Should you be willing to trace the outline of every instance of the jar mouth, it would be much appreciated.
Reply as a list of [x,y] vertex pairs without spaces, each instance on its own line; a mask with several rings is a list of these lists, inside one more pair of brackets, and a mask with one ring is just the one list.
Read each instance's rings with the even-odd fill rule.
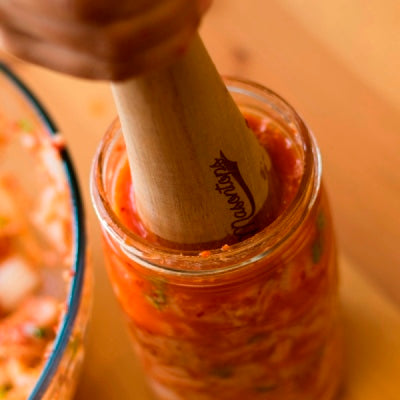
[[[157,243],[150,243],[142,237],[127,229],[115,213],[107,195],[107,190],[105,184],[106,169],[111,149],[121,134],[118,118],[114,121],[104,136],[98,148],[92,165],[90,185],[91,195],[95,211],[106,234],[110,236],[130,259],[148,269],[169,275],[198,277],[224,274],[238,270],[271,255],[285,242],[291,237],[307,216],[315,202],[320,188],[322,167],[320,153],[313,135],[296,111],[281,97],[271,90],[251,81],[230,77],[224,77],[224,82],[232,96],[239,95],[258,103],[255,109],[262,112],[262,107],[268,107],[279,114],[283,122],[292,128],[294,135],[294,139],[303,154],[303,172],[297,192],[291,202],[281,214],[268,226],[250,238],[230,246],[228,250],[220,248],[207,251],[207,256],[197,250],[182,250],[169,248]],[[284,222],[289,220],[294,222],[289,224]]]

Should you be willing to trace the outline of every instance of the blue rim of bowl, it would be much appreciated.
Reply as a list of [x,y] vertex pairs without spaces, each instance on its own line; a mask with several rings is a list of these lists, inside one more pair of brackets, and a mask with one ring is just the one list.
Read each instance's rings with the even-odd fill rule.
[[[71,159],[67,150],[64,148],[60,150],[60,156],[69,184],[71,195],[73,214],[73,225],[75,241],[73,265],[72,267],[73,275],[66,302],[68,312],[66,313],[54,342],[53,350],[46,363],[37,382],[28,399],[29,400],[38,400],[42,399],[51,383],[52,379],[56,372],[67,347],[78,312],[80,304],[84,279],[86,242],[86,233],[84,211],[77,179],[76,174]],[[44,108],[39,101],[27,87],[6,65],[0,62],[0,70],[16,87],[25,97],[28,102],[37,113],[51,136],[55,135],[59,132],[56,126]]]

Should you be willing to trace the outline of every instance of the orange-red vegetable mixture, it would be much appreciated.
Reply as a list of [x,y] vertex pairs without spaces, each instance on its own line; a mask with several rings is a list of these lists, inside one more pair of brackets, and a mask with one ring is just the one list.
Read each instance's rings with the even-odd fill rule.
[[[187,280],[174,278],[169,274],[147,269],[124,254],[109,235],[105,233],[106,257],[113,287],[128,317],[135,347],[144,366],[151,386],[158,398],[164,400],[250,400],[254,399],[277,400],[331,400],[336,392],[340,378],[340,334],[336,307],[337,287],[336,259],[331,219],[325,195],[322,188],[313,206],[294,234],[270,257],[266,256],[236,274],[234,280],[226,276]],[[270,155],[281,185],[279,216],[290,206],[297,192],[304,170],[304,162],[296,148],[294,141],[278,123],[248,114],[248,123]],[[125,159],[116,172],[113,197],[113,209],[125,227],[146,238],[152,237],[146,231],[136,213],[128,166]],[[223,246],[222,255],[230,254],[231,246]],[[199,252],[205,264],[209,257],[202,256]]]
[[0,399],[21,400],[27,399],[38,379],[53,343],[64,310],[65,299],[69,278],[63,279],[63,272],[68,272],[71,263],[72,241],[72,223],[70,198],[58,153],[49,141],[41,142],[40,138],[45,136],[35,131],[37,127],[28,120],[13,121],[0,114]]

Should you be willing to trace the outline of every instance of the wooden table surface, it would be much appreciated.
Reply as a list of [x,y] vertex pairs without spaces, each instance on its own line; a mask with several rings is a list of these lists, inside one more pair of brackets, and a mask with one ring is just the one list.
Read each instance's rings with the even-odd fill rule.
[[[346,2],[279,0],[217,0],[200,30],[205,42],[221,73],[243,77],[260,82],[281,94],[297,109],[316,134],[323,155],[325,180],[331,200],[341,252],[343,281],[342,290],[348,351],[348,369],[346,391],[343,398],[347,400],[400,400],[400,390],[400,245],[400,99],[392,88],[399,84],[400,68],[392,67],[399,64],[400,52],[393,52],[400,36],[400,27],[396,25],[397,40],[392,37],[394,25],[385,20],[400,14],[396,1],[370,1],[362,16],[367,24],[378,14],[381,19],[367,28],[361,23],[356,4],[361,5],[359,1],[346,8]],[[37,94],[53,116],[66,139],[77,168],[86,205],[96,281],[93,315],[89,330],[86,364],[77,396],[77,400],[144,400],[149,398],[142,376],[132,354],[121,315],[114,299],[103,267],[97,222],[90,204],[88,185],[90,165],[97,143],[116,114],[108,85],[104,83],[94,83],[59,75],[3,56]],[[393,7],[393,12],[377,13],[378,8]],[[335,21],[345,9],[345,18],[335,25]],[[354,32],[354,21],[360,24],[361,31]],[[371,48],[367,47],[361,36],[371,41]],[[389,59],[376,60],[376,53]],[[340,35],[336,35],[335,26],[340,27]]]

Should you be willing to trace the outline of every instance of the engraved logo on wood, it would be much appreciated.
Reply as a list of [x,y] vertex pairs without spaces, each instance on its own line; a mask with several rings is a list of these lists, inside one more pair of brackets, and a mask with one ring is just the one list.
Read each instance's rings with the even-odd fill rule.
[[[213,169],[214,174],[217,179],[215,190],[226,197],[227,203],[233,214],[234,220],[230,225],[234,235],[240,239],[253,233],[257,230],[255,223],[252,219],[255,213],[255,203],[254,198],[246,183],[241,175],[237,162],[229,160],[220,150],[220,157],[215,159],[215,163],[209,166]],[[246,198],[241,197],[238,191],[238,187],[241,188]]]

